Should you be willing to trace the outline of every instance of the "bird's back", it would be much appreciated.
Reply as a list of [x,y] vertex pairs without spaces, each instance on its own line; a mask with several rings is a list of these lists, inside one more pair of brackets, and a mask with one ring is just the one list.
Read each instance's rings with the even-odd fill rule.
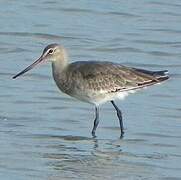
[[128,90],[132,88],[141,88],[144,86],[148,86],[152,84],[158,83],[169,78],[166,70],[162,71],[149,71],[147,70],[128,67],[115,63],[108,62],[90,61],[81,61],[70,64],[68,70],[70,72],[70,78],[74,80],[74,81],[78,81],[82,80],[85,87],[95,90],[105,90],[109,91],[124,90]]

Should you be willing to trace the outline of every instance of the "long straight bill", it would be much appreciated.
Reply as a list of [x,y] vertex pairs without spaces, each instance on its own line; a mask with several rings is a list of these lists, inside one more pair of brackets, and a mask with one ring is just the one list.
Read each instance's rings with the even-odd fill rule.
[[41,57],[32,64],[19,73],[12,77],[14,79],[23,74],[30,70],[43,61],[42,55]]

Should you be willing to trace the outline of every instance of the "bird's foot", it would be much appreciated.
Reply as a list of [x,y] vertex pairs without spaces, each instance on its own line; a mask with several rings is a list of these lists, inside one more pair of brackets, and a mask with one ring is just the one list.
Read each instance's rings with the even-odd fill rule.
[[124,131],[121,131],[120,138],[121,139],[123,139],[124,135]]
[[97,137],[95,133],[95,131],[91,131],[93,132],[91,133],[93,138],[96,138]]

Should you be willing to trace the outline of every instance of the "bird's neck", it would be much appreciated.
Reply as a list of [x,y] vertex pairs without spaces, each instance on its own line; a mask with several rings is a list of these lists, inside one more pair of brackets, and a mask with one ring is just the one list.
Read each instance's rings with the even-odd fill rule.
[[64,92],[66,92],[67,75],[68,61],[68,59],[66,51],[64,49],[63,53],[61,53],[59,57],[57,57],[56,61],[52,62],[52,71],[53,77],[58,87]]
[[62,50],[61,54],[59,54],[55,61],[52,62],[52,66],[53,74],[56,75],[54,74],[58,75],[65,71],[66,67],[67,69],[68,63],[68,58],[66,50],[62,48],[61,52]]

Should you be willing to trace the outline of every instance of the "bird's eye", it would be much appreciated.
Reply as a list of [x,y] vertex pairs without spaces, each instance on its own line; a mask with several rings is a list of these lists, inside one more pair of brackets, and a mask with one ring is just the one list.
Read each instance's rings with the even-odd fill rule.
[[53,53],[53,49],[50,49],[48,52],[48,54],[52,54]]

